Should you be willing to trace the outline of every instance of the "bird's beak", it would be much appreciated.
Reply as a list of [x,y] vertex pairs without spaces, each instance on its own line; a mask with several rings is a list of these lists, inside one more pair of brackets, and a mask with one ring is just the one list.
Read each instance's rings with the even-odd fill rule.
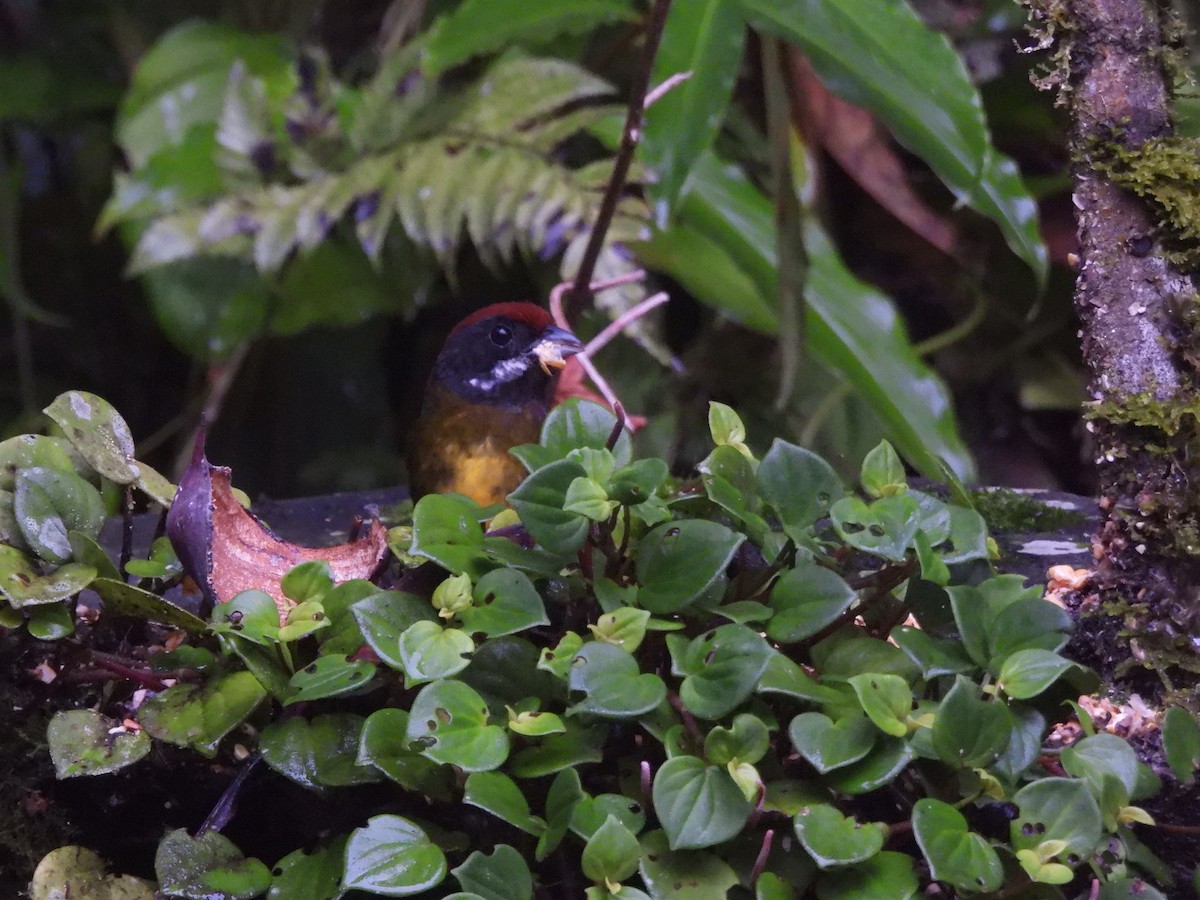
[[535,357],[546,374],[551,374],[551,369],[560,369],[564,367],[568,358],[578,354],[584,350],[584,345],[574,334],[556,326],[550,326],[543,331],[528,350]]

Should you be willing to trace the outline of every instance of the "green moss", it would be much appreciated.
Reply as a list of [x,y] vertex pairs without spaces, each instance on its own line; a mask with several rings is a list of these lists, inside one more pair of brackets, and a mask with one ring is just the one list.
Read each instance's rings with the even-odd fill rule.
[[1139,148],[1128,148],[1113,144],[1096,153],[1092,165],[1119,185],[1152,202],[1159,215],[1158,226],[1165,250],[1164,256],[1177,266],[1189,270],[1200,270],[1200,140],[1182,136],[1168,136],[1149,140]]
[[1169,437],[1175,437],[1186,432],[1194,432],[1200,420],[1200,395],[1185,401],[1178,398],[1166,401],[1156,398],[1150,391],[1123,398],[1119,401],[1103,401],[1090,404],[1084,413],[1085,418],[1103,420],[1114,424],[1156,429]]
[[972,501],[976,509],[983,517],[990,531],[1011,533],[1054,532],[1082,524],[1086,517],[1080,512],[1047,505],[1034,497],[1003,489],[972,491]]

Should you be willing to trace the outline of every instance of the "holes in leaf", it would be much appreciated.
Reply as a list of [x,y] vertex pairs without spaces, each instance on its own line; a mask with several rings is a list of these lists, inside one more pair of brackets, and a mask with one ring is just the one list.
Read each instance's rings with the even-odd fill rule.
[[304,672],[307,674],[316,674],[317,670],[317,664],[314,662],[304,668]]
[[876,524],[872,524],[868,530],[871,535],[878,538],[885,536],[886,532],[882,525]]
[[849,534],[856,534],[865,530],[865,526],[859,522],[846,521],[842,525],[842,530]]
[[239,626],[244,618],[244,613],[239,610],[235,610],[226,617],[228,622],[229,622],[235,626]]
[[439,707],[435,709],[435,715],[440,723],[448,723],[452,721],[452,715],[444,708]]

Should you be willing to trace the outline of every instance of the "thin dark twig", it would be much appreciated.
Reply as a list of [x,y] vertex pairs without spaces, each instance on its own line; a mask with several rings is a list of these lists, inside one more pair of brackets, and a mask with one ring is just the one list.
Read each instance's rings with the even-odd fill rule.
[[757,578],[751,582],[743,591],[746,599],[753,599],[767,587],[778,573],[793,562],[795,557],[796,547],[794,540],[788,539],[775,559],[764,569],[759,572]]
[[257,753],[249,758],[245,764],[239,771],[213,808],[209,815],[197,831],[195,837],[199,838],[209,831],[219,832],[229,823],[236,811],[237,797],[245,782],[261,758]]
[[126,567],[132,558],[133,550],[133,485],[125,485],[121,510],[122,520],[122,543],[120,561],[120,568],[128,582],[135,577],[126,571]]
[[655,60],[672,0],[655,0],[646,29],[642,64],[632,85],[626,119],[611,176],[571,291],[571,303],[576,309],[591,295],[590,284],[606,235],[620,200],[637,145],[640,141],[646,98]]
[[610,452],[614,450],[623,430],[625,429],[627,422],[625,410],[620,402],[613,403],[613,410],[616,416],[616,420],[606,442],[605,446]]
[[876,579],[874,590],[857,605],[847,610],[827,626],[804,641],[804,646],[813,646],[863,614],[869,607],[890,594],[891,590],[915,573],[917,566],[916,559],[881,571],[878,575],[888,575],[888,577]]
[[704,741],[704,735],[699,728],[693,715],[686,707],[679,696],[674,691],[668,691],[667,697],[672,707],[678,712],[689,735],[702,747]]

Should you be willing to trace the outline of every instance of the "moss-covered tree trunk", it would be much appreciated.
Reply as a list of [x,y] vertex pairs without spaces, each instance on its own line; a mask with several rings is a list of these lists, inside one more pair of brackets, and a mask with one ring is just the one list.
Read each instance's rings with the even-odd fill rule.
[[1161,8],[1151,0],[1067,0],[1069,89],[1066,93],[1072,117],[1073,178],[1081,251],[1075,302],[1083,325],[1083,352],[1090,369],[1091,429],[1095,435],[1101,506],[1106,516],[1097,538],[1100,582],[1108,597],[1134,603],[1138,619],[1133,654],[1149,653],[1157,666],[1172,661],[1194,670],[1200,665],[1200,654],[1189,638],[1200,635],[1200,434],[1197,424],[1197,370],[1190,327],[1200,319],[1195,283],[1169,259],[1159,209],[1127,188],[1128,161],[1156,146],[1172,132]]

